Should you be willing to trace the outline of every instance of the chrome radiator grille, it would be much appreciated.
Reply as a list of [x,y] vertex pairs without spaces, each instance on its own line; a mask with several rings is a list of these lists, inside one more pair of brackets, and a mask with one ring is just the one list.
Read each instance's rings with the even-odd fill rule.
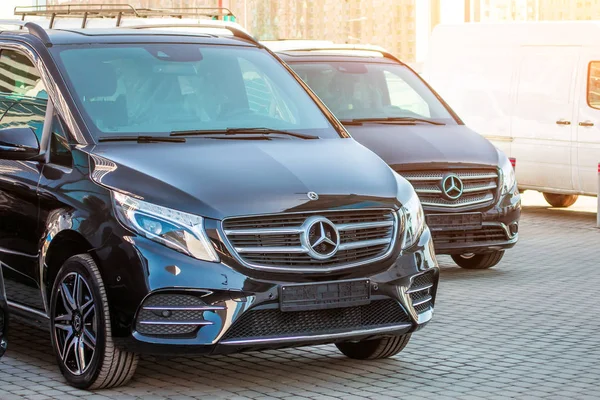
[[[442,208],[457,209],[479,207],[484,207],[493,203],[497,193],[499,176],[497,170],[493,169],[454,169],[456,170],[436,171],[399,171],[399,174],[408,180],[413,186],[419,197],[424,208]],[[451,175],[459,179],[462,190],[458,197],[446,195],[444,191],[444,180]]]
[[[384,258],[390,252],[396,237],[397,227],[397,218],[394,210],[364,210],[332,211],[313,213],[298,213],[229,218],[223,221],[223,231],[234,253],[242,262],[251,267],[274,269],[280,268],[286,270],[319,270],[344,268],[375,261]],[[311,247],[318,251],[327,252],[324,247],[315,246],[311,241],[315,236],[321,235],[337,243],[337,248],[325,257],[315,257]],[[335,228],[323,235],[320,230],[319,220]],[[312,220],[318,223],[311,225]]]

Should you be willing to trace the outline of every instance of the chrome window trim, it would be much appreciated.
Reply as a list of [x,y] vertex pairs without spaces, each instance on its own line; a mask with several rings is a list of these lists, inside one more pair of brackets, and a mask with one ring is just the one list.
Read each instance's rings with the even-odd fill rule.
[[[226,247],[234,259],[243,266],[254,270],[271,272],[294,273],[326,273],[349,269],[367,264],[376,263],[389,257],[396,246],[398,234],[402,227],[398,217],[397,211],[392,208],[366,208],[363,209],[329,210],[311,211],[307,211],[287,213],[278,213],[240,216],[234,216],[223,219],[220,223],[218,230],[221,241]],[[396,228],[392,230],[392,235],[387,250],[382,254],[376,257],[358,262],[342,264],[328,267],[316,267],[312,266],[304,267],[297,267],[267,266],[251,263],[244,260],[239,254],[229,240],[224,229],[224,224],[227,220],[248,217],[264,217],[286,215],[292,215],[307,214],[324,216],[328,213],[337,212],[356,212],[359,211],[386,211],[391,213],[393,217],[393,224]],[[261,248],[261,252],[266,253],[265,248]],[[289,251],[290,247],[284,248]]]

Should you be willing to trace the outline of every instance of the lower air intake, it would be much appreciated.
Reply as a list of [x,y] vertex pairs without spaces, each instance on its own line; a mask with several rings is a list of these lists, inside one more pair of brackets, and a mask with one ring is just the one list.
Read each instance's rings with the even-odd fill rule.
[[409,318],[397,301],[391,299],[374,301],[368,305],[325,310],[290,312],[282,312],[276,309],[270,309],[250,311],[242,316],[225,335],[224,340],[275,337],[283,337],[299,335],[321,334],[393,325],[410,322]]

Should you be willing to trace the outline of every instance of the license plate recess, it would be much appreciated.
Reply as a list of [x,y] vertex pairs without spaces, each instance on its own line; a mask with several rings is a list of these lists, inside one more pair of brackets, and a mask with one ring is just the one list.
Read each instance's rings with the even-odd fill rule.
[[348,307],[370,304],[370,280],[366,279],[351,280],[313,283],[307,284],[298,284],[282,285],[279,289],[280,307],[281,311],[296,311],[317,310]]

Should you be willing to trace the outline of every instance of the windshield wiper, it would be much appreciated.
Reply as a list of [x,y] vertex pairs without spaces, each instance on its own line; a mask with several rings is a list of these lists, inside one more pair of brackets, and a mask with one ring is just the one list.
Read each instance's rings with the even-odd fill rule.
[[98,138],[98,142],[123,141],[135,141],[139,143],[147,143],[170,142],[186,142],[185,138],[172,137],[156,136],[103,136]]
[[277,134],[290,136],[302,139],[318,139],[318,136],[292,132],[268,128],[226,128],[228,129],[201,130],[174,131],[170,134],[172,137],[194,135],[206,135],[223,134],[227,135],[260,134]]
[[434,125],[445,125],[444,123],[422,118],[406,117],[385,117],[381,118],[361,118],[346,120],[341,120],[342,123],[350,125],[355,124],[370,123],[368,122],[377,123],[394,123],[409,124],[426,123]]

